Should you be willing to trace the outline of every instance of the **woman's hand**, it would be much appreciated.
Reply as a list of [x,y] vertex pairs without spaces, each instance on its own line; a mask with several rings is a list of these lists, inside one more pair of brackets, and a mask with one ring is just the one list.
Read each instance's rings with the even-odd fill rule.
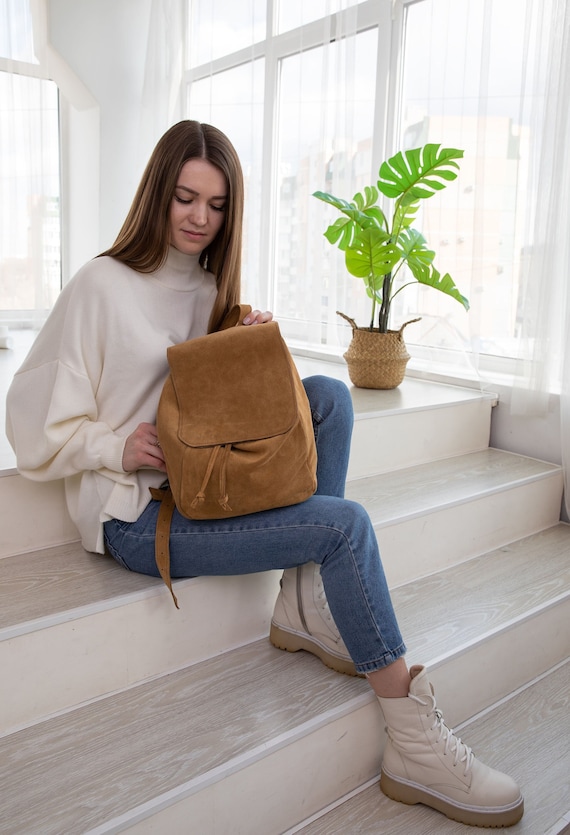
[[269,311],[262,312],[258,310],[254,310],[246,316],[243,320],[243,325],[254,325],[269,322],[273,319],[273,314]]
[[122,465],[125,472],[133,472],[143,467],[147,467],[159,470],[166,473],[166,467],[163,452],[159,445],[156,428],[153,424],[141,423],[127,438],[123,452]]

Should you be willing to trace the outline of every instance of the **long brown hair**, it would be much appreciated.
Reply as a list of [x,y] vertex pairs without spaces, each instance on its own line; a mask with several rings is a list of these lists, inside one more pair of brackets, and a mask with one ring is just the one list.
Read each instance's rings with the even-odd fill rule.
[[228,310],[240,300],[242,231],[244,192],[242,168],[235,149],[225,134],[213,126],[185,119],[171,127],[158,142],[149,160],[127,216],[113,245],[101,254],[114,257],[140,273],[152,273],[162,265],[167,257],[170,237],[169,226],[169,212],[181,168],[189,159],[202,158],[219,168],[225,176],[228,188],[223,225],[215,239],[200,255],[200,265],[215,275],[218,292],[209,324],[209,331],[216,330]]

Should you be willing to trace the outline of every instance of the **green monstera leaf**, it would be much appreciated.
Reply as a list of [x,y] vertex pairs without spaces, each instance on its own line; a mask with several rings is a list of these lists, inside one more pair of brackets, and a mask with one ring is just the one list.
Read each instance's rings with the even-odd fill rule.
[[[381,331],[386,330],[392,299],[411,282],[397,274],[406,263],[414,280],[443,292],[456,300],[468,311],[470,302],[460,292],[449,274],[442,275],[433,265],[435,253],[428,248],[426,240],[412,225],[416,219],[422,200],[429,198],[456,179],[459,169],[458,160],[463,157],[464,151],[453,148],[444,148],[439,144],[430,143],[418,148],[400,152],[390,158],[380,166],[377,184],[368,186],[354,196],[351,202],[324,192],[315,192],[314,196],[338,210],[342,214],[324,233],[329,242],[345,252],[345,261],[348,273],[364,280],[366,292],[372,301],[371,327],[373,328],[377,305],[381,305],[378,322]],[[381,196],[395,201],[390,215],[377,203]]]
[[369,228],[362,231],[351,247],[345,254],[346,265],[349,272],[356,277],[366,278],[380,277],[390,273],[401,257],[400,251],[387,234],[378,228]]
[[426,199],[446,187],[448,183],[456,179],[459,169],[456,160],[463,157],[464,151],[452,148],[443,148],[438,144],[427,144],[421,148],[400,152],[382,164],[379,171],[378,189],[389,198],[399,198],[402,203],[409,203],[422,199]]
[[379,227],[387,230],[388,226],[383,210],[376,204],[380,192],[373,186],[369,186],[361,193],[356,194],[350,203],[344,199],[335,197],[330,194],[318,191],[313,196],[333,206],[345,216],[338,219],[323,233],[331,244],[338,244],[339,248],[344,251],[351,246],[363,229],[371,227]]
[[408,266],[415,279],[420,283],[432,287],[457,300],[468,311],[470,306],[466,297],[461,294],[448,272],[442,276],[433,264],[435,253],[427,248],[425,238],[417,230],[407,229],[401,234],[398,242],[401,248],[401,257]]

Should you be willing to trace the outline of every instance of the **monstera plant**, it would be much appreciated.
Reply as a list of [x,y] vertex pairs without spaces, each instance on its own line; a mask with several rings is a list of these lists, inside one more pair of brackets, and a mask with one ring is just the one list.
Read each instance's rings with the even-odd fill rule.
[[[418,282],[444,293],[455,299],[468,311],[470,302],[460,293],[449,273],[441,274],[434,264],[435,252],[429,248],[426,239],[414,226],[422,201],[431,197],[456,179],[459,169],[458,160],[463,157],[464,151],[431,143],[415,149],[399,152],[380,165],[377,183],[366,187],[349,201],[318,190],[313,195],[336,209],[342,214],[324,233],[327,240],[344,252],[347,272],[364,281],[364,286],[371,303],[370,323],[366,329],[381,334],[397,334],[401,343],[404,324],[398,332],[388,330],[392,303],[397,294],[410,284]],[[353,337],[361,330],[350,317],[338,312],[353,325]],[[391,385],[366,387],[396,387]],[[409,359],[404,345],[404,355]],[[383,204],[378,203],[383,196]]]
[[[314,193],[315,197],[335,207],[342,215],[324,233],[328,241],[344,251],[347,270],[352,275],[362,279],[371,302],[371,315],[370,328],[377,326],[380,332],[387,332],[391,305],[394,298],[407,284],[397,280],[403,266],[407,265],[411,274],[411,283],[415,281],[434,288],[454,298],[468,310],[469,302],[459,291],[449,273],[441,275],[434,265],[435,252],[429,249],[425,237],[413,225],[422,201],[444,188],[457,177],[459,166],[456,160],[462,159],[464,151],[452,148],[443,148],[438,144],[427,144],[422,147],[398,153],[380,165],[377,184],[366,187],[354,196],[352,202],[320,191]],[[391,212],[385,211],[378,203],[380,194],[395,201]]]

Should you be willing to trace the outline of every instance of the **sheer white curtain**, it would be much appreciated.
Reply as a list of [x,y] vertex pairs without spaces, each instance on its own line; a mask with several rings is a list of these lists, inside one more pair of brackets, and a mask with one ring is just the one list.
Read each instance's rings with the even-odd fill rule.
[[535,344],[536,317],[528,318],[529,285],[525,278],[530,260],[537,252],[534,227],[541,184],[539,176],[547,93],[551,82],[548,64],[550,42],[556,27],[554,0],[539,4],[531,0],[425,0],[405,6],[401,92],[397,97],[401,107],[400,129],[396,137],[396,146],[413,147],[430,141],[465,150],[458,178],[443,192],[424,204],[419,225],[435,252],[438,269],[449,272],[472,306],[468,314],[445,296],[420,287],[409,288],[399,297],[399,320],[421,315],[423,320],[406,336],[422,348],[411,352],[424,359],[429,369],[447,363],[449,372],[474,377],[485,387],[488,372],[510,373],[521,350],[522,333]]
[[162,134],[173,124],[182,118],[181,86],[184,68],[184,56],[186,13],[187,0],[152,0],[150,11],[140,123],[138,152],[141,169],[145,166],[154,146]]
[[566,0],[552,0],[549,10],[549,29],[543,47],[548,58],[546,91],[538,91],[544,101],[542,131],[537,140],[537,149],[540,153],[537,169],[536,207],[534,227],[534,245],[527,272],[524,329],[521,338],[521,355],[525,362],[525,375],[514,391],[512,406],[516,413],[542,415],[547,411],[549,393],[560,391],[561,433],[561,455],[565,476],[565,510],[570,519],[570,194],[570,30],[570,7]]
[[470,0],[464,4],[448,0],[425,0],[409,7],[405,47],[401,136],[407,141],[441,141],[466,150],[456,188],[447,190],[445,199],[427,207],[424,219],[442,268],[449,270],[472,304],[468,317],[456,308],[434,310],[436,316],[430,319],[431,305],[443,301],[425,297],[428,306],[420,309],[428,345],[466,346],[456,354],[469,360],[482,386],[494,387],[498,370],[511,386],[510,410],[513,417],[544,418],[561,392],[561,457],[565,468],[566,502],[570,506],[570,300],[569,285],[570,189],[570,4],[565,0]]
[[530,188],[533,198],[527,218],[532,238],[532,248],[526,261],[523,275],[524,301],[518,355],[523,364],[522,372],[514,381],[512,408],[516,414],[542,414],[548,406],[548,396],[559,392],[570,372],[570,358],[568,354],[568,325],[570,321],[570,296],[567,289],[570,270],[569,244],[570,214],[570,161],[568,153],[570,138],[569,110],[570,106],[570,7],[565,0],[548,0],[539,10],[543,17],[541,51],[546,65],[535,86],[532,115],[531,152],[534,163]]

